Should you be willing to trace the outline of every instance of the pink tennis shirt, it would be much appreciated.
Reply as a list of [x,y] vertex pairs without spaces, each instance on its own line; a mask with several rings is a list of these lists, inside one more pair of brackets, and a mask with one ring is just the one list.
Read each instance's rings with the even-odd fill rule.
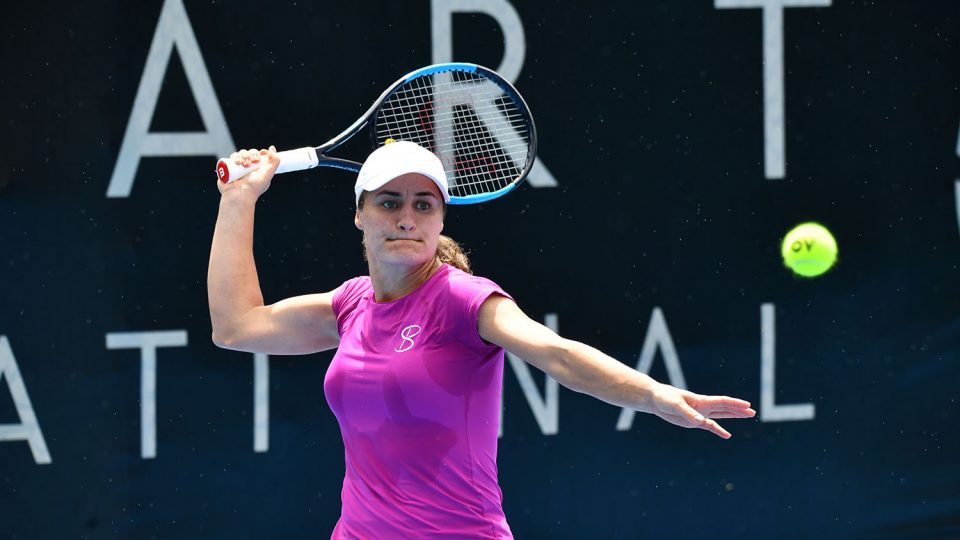
[[413,292],[393,302],[376,303],[369,276],[346,281],[334,294],[333,301],[341,342],[323,382],[326,398],[339,423],[345,447],[346,472],[343,485],[341,516],[333,532],[332,539],[513,539],[503,512],[496,465],[504,350],[481,339],[477,327],[479,306],[492,294],[507,295],[493,282],[444,265]]

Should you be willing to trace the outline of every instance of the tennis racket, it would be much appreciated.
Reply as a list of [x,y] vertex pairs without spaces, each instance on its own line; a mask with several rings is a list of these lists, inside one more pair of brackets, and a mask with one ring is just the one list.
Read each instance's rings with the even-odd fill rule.
[[[361,163],[326,155],[357,134],[368,129],[371,145],[375,149],[383,145],[387,139],[411,141],[435,153],[443,164],[449,183],[450,204],[473,204],[497,198],[513,190],[530,172],[535,158],[537,143],[535,124],[525,101],[511,84],[492,70],[469,63],[447,63],[428,66],[414,71],[392,84],[360,118],[344,131],[323,145],[279,152],[280,163],[276,172],[282,173],[324,166],[359,172]],[[216,170],[219,180],[226,183],[239,179],[258,166],[244,167],[228,159],[219,159]]]

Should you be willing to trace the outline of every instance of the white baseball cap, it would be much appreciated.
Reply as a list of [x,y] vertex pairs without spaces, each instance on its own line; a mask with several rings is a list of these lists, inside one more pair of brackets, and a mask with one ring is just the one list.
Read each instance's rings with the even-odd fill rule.
[[449,198],[447,177],[440,159],[430,151],[410,141],[394,141],[387,143],[370,154],[360,169],[355,186],[355,192],[357,205],[363,191],[375,191],[394,179],[405,174],[415,173],[423,175],[431,179],[438,187],[445,202],[449,202]]

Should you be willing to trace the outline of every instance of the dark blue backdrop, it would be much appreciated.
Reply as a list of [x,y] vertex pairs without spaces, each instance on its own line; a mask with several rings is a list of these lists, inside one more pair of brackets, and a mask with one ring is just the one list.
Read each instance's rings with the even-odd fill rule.
[[[219,199],[213,176],[214,152],[192,157],[188,144],[139,162],[128,194],[107,196],[154,37],[192,34],[232,141],[240,147],[318,144],[353,121],[390,81],[416,67],[439,60],[438,36],[450,37],[453,58],[498,67],[509,52],[520,69],[516,84],[531,105],[541,133],[540,157],[558,185],[526,186],[500,201],[449,211],[446,231],[470,248],[477,273],[498,281],[537,320],[554,313],[560,330],[636,367],[648,336],[666,336],[676,354],[657,346],[650,375],[668,381],[667,359],[676,360],[691,391],[737,395],[761,406],[762,343],[775,338],[774,406],[812,404],[813,417],[780,422],[770,407],[754,420],[728,421],[729,442],[638,414],[629,430],[616,429],[621,410],[561,388],[556,432],[544,433],[527,400],[544,394],[544,375],[532,371],[538,390],[524,393],[514,368],[506,368],[500,474],[508,520],[518,538],[804,538],[933,539],[960,537],[960,438],[956,431],[960,373],[959,115],[958,4],[949,2],[836,1],[826,6],[782,9],[786,174],[768,179],[764,149],[764,23],[761,8],[721,9],[707,1],[622,3],[532,2],[513,6],[523,31],[520,56],[508,3],[490,1],[486,13],[460,13],[466,4],[441,0],[398,3],[205,3],[185,1],[188,26],[157,27],[163,2],[21,3],[7,7],[2,27],[5,165],[0,171],[0,367],[0,536],[7,538],[324,538],[339,515],[343,444],[320,387],[330,354],[269,360],[269,451],[254,452],[254,357],[218,349],[211,343],[205,291],[206,261]],[[366,271],[352,217],[352,177],[328,168],[279,177],[258,207],[255,251],[266,300],[325,290]],[[191,92],[187,53],[178,49],[163,69],[150,132],[202,132],[211,109]],[[808,219],[830,226],[841,248],[837,268],[815,280],[797,279],[781,266],[778,243],[789,228]],[[156,349],[156,456],[141,457],[141,351],[107,347],[108,334],[164,331],[185,333],[186,345]],[[14,387],[26,389],[49,464],[8,427],[26,423]],[[355,143],[344,154],[361,159],[367,149]]]

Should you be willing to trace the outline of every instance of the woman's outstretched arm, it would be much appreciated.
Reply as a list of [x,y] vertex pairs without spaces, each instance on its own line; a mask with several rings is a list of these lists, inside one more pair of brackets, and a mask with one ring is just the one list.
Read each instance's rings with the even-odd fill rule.
[[747,401],[725,396],[704,396],[661,383],[588,345],[561,337],[546,327],[529,318],[511,299],[494,294],[486,300],[479,310],[478,329],[483,339],[502,347],[543,371],[566,387],[595,397],[611,404],[657,415],[664,420],[683,427],[704,429],[724,438],[732,436],[713,419],[753,417],[755,412]]

